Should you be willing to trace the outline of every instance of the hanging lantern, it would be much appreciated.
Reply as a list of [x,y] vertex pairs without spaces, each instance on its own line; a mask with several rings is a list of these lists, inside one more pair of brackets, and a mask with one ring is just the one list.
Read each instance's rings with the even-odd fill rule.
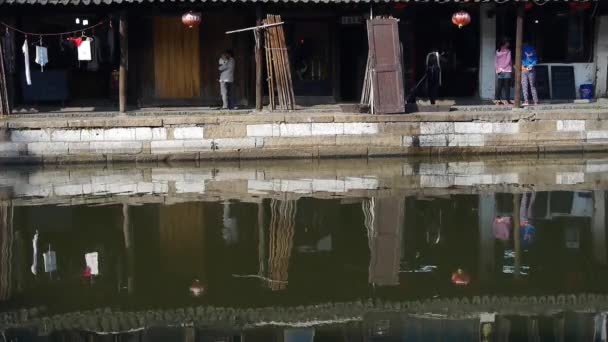
[[530,2],[528,2],[527,4],[526,2],[524,9],[525,7],[525,11],[529,11],[533,9],[534,8],[534,4]]
[[195,279],[192,283],[189,289],[190,292],[192,296],[196,297],[200,297],[205,291],[205,287],[202,285],[198,279]]
[[453,24],[458,26],[459,29],[470,24],[471,20],[470,14],[464,11],[460,11],[455,13],[454,13],[452,17],[452,22]]
[[469,284],[470,282],[470,276],[461,269],[459,269],[453,273],[451,279],[452,283],[459,286],[465,286]]
[[182,23],[190,28],[192,28],[195,26],[199,26],[201,22],[201,14],[202,13],[198,12],[189,11],[182,16]]
[[588,10],[592,8],[592,4],[589,2],[570,2],[569,5],[572,10]]
[[408,4],[403,2],[398,2],[394,4],[395,11],[396,10],[402,10],[406,8]]

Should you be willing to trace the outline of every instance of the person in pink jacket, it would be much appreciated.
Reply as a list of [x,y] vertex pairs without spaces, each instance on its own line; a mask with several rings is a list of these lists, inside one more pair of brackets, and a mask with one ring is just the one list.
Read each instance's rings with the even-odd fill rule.
[[[495,65],[495,69],[497,77],[496,104],[500,105],[505,104],[511,104],[510,97],[510,90],[513,71],[512,58],[509,40],[504,39],[500,47],[496,52]],[[503,98],[503,92],[504,94],[504,101]]]

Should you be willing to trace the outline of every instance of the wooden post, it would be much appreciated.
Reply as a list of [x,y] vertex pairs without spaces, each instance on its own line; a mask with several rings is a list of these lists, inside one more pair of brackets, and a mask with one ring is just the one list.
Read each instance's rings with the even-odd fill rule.
[[[263,85],[262,78],[263,70],[262,63],[263,59],[262,48],[262,42],[263,36],[262,31],[258,29],[259,30],[254,31],[255,37],[255,56],[256,70],[255,68],[256,76],[256,90],[255,97],[256,111],[260,111],[263,109],[262,96]],[[263,18],[262,9],[261,5],[256,6],[256,26],[261,26]]]
[[120,16],[119,30],[120,38],[120,58],[119,81],[119,113],[125,113],[126,109],[127,93],[127,82],[128,60],[128,36],[127,17],[124,11]]
[[132,294],[134,290],[134,260],[133,239],[133,235],[132,228],[130,222],[129,207],[127,203],[123,203],[122,211],[123,217],[123,234],[127,260],[127,290],[129,294]]
[[522,56],[523,34],[524,7],[524,6],[518,4],[517,7],[516,34],[516,42],[515,65],[515,81],[514,108],[518,108],[521,107],[521,94],[522,86],[521,88],[522,72]]

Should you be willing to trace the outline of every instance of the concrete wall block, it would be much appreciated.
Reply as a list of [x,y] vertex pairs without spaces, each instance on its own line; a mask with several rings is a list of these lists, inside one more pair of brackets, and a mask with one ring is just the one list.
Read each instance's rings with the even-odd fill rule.
[[370,136],[370,141],[369,146],[402,146],[403,144],[403,137],[399,135],[372,135],[374,136]]
[[214,142],[217,149],[218,150],[234,149],[255,148],[256,146],[256,138],[224,138],[222,139],[214,139]]
[[208,151],[212,149],[212,146],[213,140],[209,139],[204,139],[202,140],[183,140],[183,152],[191,152]]
[[420,135],[420,123],[414,122],[385,122],[385,123],[379,123],[380,133],[385,133],[405,135]]
[[492,123],[487,123],[465,122],[454,122],[454,129],[455,133],[464,133],[479,134],[483,134],[492,133]]
[[184,152],[184,140],[163,140],[159,141],[151,141],[151,153],[154,154],[171,153],[180,152]]
[[446,188],[454,185],[455,180],[453,175],[420,175],[420,187],[439,188]]
[[289,124],[281,123],[279,126],[280,137],[291,137],[312,136],[312,123],[307,123]]
[[565,185],[572,185],[582,183],[586,182],[585,181],[585,174],[582,172],[560,172],[556,174],[556,181],[555,179],[556,184]]
[[344,135],[356,135],[373,134],[377,134],[379,131],[379,127],[378,123],[354,122],[356,123],[344,123]]
[[586,134],[586,140],[589,141],[600,140],[604,140],[608,139],[608,130],[599,130],[597,131],[587,131]]
[[135,128],[113,128],[104,130],[104,141],[134,141],[136,137],[135,136]]
[[91,151],[90,146],[90,142],[74,142],[72,143],[68,143],[68,153],[71,154],[83,154],[90,153]]
[[142,142],[128,141],[105,141],[103,142],[90,142],[90,148],[91,152],[95,153],[104,154],[138,154],[142,152],[143,148]]
[[484,134],[454,134],[448,136],[448,146],[468,147],[473,146],[484,146],[485,144]]
[[411,136],[402,136],[402,142],[401,146],[406,147],[411,147],[413,144],[413,137]]
[[175,185],[175,192],[178,193],[198,193],[200,194],[205,193],[206,185],[205,181],[193,182],[184,182],[180,181],[174,183]]
[[312,135],[315,136],[336,135],[340,135],[344,134],[344,123],[312,123]]
[[51,136],[48,130],[14,130],[11,131],[10,140],[13,142],[40,142],[51,141]]
[[13,157],[18,156],[27,152],[27,145],[23,143],[22,143],[1,142],[0,145],[0,156],[5,157]]
[[214,125],[204,125],[204,134],[207,139],[226,138],[240,138],[248,136],[247,131],[247,125],[243,124],[233,124],[229,125],[221,124]]
[[339,135],[337,136],[336,137],[336,145],[341,146],[369,146],[371,142],[371,136],[369,135],[361,136]]
[[499,134],[514,134],[519,133],[519,123],[492,123],[492,133]]
[[64,184],[66,185],[53,186],[53,191],[56,196],[74,196],[83,195],[84,191],[83,186],[82,184]]
[[51,141],[75,142],[77,142],[81,140],[81,130],[77,129],[71,130],[65,130],[59,129],[61,130],[52,130],[51,133]]
[[445,134],[433,134],[429,135],[420,135],[419,138],[419,142],[421,147],[438,147],[447,146],[448,144],[448,136]]
[[161,127],[154,127],[156,128],[152,128],[152,140],[167,140],[168,135],[167,128]]
[[139,127],[135,128],[135,140],[140,141],[148,141],[152,140],[153,136],[152,135],[152,128],[148,127]]
[[446,134],[455,132],[455,127],[453,122],[420,122],[420,135],[429,135]]
[[315,137],[306,138],[296,137],[269,137],[264,139],[264,146],[272,148],[273,147],[303,147],[326,146],[332,146],[336,144],[336,136],[317,136]]
[[68,142],[32,142],[27,145],[27,150],[29,155],[49,155],[64,154],[68,154]]
[[559,131],[574,132],[578,132],[585,131],[585,120],[558,120],[557,123],[557,130]]
[[519,126],[520,124],[520,132],[525,133],[531,133],[536,134],[550,132],[555,132],[557,129],[557,121],[553,120],[540,120],[538,121],[520,121]]
[[82,129],[81,132],[81,141],[85,142],[88,141],[103,141],[104,139],[104,129]]
[[276,137],[280,136],[280,129],[279,124],[255,124],[251,125],[247,125],[246,129],[248,137]]
[[177,127],[173,129],[173,135],[174,139],[204,139],[204,128],[202,127],[197,126],[195,127]]

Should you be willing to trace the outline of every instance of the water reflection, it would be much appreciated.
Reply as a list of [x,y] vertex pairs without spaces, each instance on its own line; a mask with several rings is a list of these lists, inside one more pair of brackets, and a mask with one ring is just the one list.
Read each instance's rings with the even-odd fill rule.
[[[214,166],[206,179],[208,167],[168,168],[135,168],[123,175],[115,169],[4,170],[4,179],[14,180],[0,206],[0,309],[0,329],[24,335],[32,325],[53,334],[68,334],[69,327],[77,326],[85,331],[122,333],[139,328],[138,337],[122,335],[121,340],[255,341],[258,334],[263,341],[396,340],[425,337],[449,340],[469,340],[485,331],[495,339],[499,336],[565,336],[571,331],[592,336],[606,321],[600,313],[607,310],[606,198],[604,159],[584,160],[574,159],[560,164],[552,160],[508,162],[493,160],[462,162],[384,160],[380,162],[329,161],[330,165],[283,162],[275,165]],[[111,308],[126,316],[124,326],[120,319],[86,329],[87,324],[114,314],[101,308]],[[300,326],[306,321],[310,329],[254,328],[262,324]],[[203,322],[213,326],[214,337],[207,340]],[[147,328],[187,324],[190,328]],[[226,333],[217,330],[215,324],[231,327]],[[507,180],[530,181],[511,185]],[[14,314],[24,308],[37,311]],[[588,292],[600,297],[585,297]]]

